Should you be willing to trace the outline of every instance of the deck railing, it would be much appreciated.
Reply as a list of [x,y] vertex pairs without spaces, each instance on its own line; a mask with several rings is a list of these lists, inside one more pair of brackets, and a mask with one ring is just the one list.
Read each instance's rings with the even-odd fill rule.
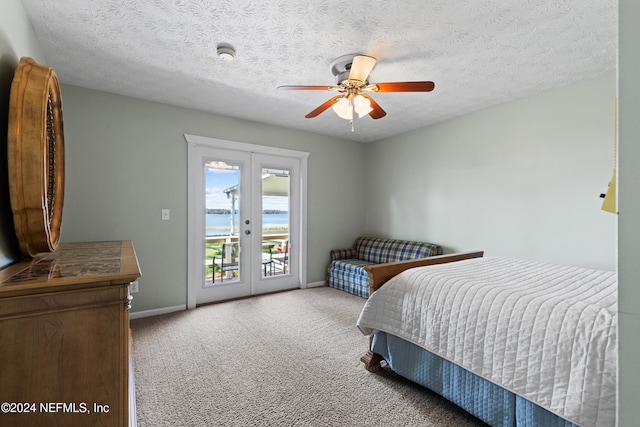
[[[238,242],[238,235],[217,235],[215,236],[206,236],[205,243],[229,243]],[[285,241],[289,239],[289,233],[267,233],[262,235],[263,242],[272,242],[279,243]]]
[[[282,257],[278,250],[288,250],[289,233],[266,233],[262,235],[263,258],[264,276],[282,274],[287,272],[288,254],[284,255],[284,259],[278,262],[276,257]],[[206,236],[205,240],[206,244],[225,244],[238,243],[238,234]],[[206,276],[210,278],[215,282],[214,275],[214,259],[206,259],[205,264],[210,269]],[[230,262],[230,246],[227,246],[227,254],[218,254]],[[230,271],[226,272],[228,279],[233,275]],[[268,259],[263,257],[268,255]]]

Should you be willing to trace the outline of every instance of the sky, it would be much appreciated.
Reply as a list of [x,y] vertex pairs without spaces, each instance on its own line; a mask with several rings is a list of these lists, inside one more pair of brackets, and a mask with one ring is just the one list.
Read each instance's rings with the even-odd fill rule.
[[238,184],[239,171],[235,170],[231,171],[227,171],[218,169],[205,168],[206,189],[205,191],[206,203],[205,205],[207,209],[221,208],[222,209],[230,209],[231,202],[223,192],[223,190]]
[[[205,188],[206,186],[205,203],[206,209],[231,209],[231,200],[222,191],[226,189],[238,184],[239,174],[239,170],[219,169],[214,169],[207,167],[205,169]],[[283,197],[264,196],[263,199],[263,210],[281,210],[288,211],[288,197]]]

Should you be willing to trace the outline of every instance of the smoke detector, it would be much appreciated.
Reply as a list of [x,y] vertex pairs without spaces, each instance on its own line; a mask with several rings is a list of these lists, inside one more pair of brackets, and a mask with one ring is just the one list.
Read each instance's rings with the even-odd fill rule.
[[217,54],[220,59],[227,62],[233,61],[235,59],[236,53],[234,48],[230,46],[226,45],[219,45],[217,48]]

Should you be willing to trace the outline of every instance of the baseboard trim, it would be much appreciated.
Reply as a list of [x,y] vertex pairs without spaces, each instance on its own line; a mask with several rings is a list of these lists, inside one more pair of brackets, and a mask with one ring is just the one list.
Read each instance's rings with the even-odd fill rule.
[[[186,304],[184,305],[174,306],[142,311],[132,312],[130,314],[130,318],[131,320],[142,318],[171,313],[178,311],[183,311],[187,309]],[[306,288],[309,288],[325,286],[327,285],[326,281],[319,281],[319,282],[306,283]]]
[[327,285],[326,281],[318,281],[320,282],[307,283],[306,287],[308,288],[325,286]]
[[130,312],[130,319],[135,319],[154,316],[159,315],[166,314],[178,311],[182,311],[186,310],[186,305],[181,305],[177,306],[167,307],[162,308],[142,311],[136,312]]

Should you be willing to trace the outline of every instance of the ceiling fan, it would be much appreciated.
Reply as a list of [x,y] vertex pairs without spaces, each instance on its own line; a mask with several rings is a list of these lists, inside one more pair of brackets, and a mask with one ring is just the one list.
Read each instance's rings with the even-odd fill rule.
[[339,117],[350,121],[353,130],[354,130],[353,117],[354,110],[361,119],[367,114],[376,120],[383,117],[387,114],[369,94],[371,92],[431,92],[435,86],[432,81],[394,82],[370,84],[368,78],[377,61],[374,57],[364,55],[352,54],[339,57],[331,63],[331,72],[336,78],[336,85],[330,86],[312,86],[290,85],[279,86],[278,89],[289,90],[320,90],[337,91],[339,94],[325,102],[304,117],[312,119],[331,107]]

